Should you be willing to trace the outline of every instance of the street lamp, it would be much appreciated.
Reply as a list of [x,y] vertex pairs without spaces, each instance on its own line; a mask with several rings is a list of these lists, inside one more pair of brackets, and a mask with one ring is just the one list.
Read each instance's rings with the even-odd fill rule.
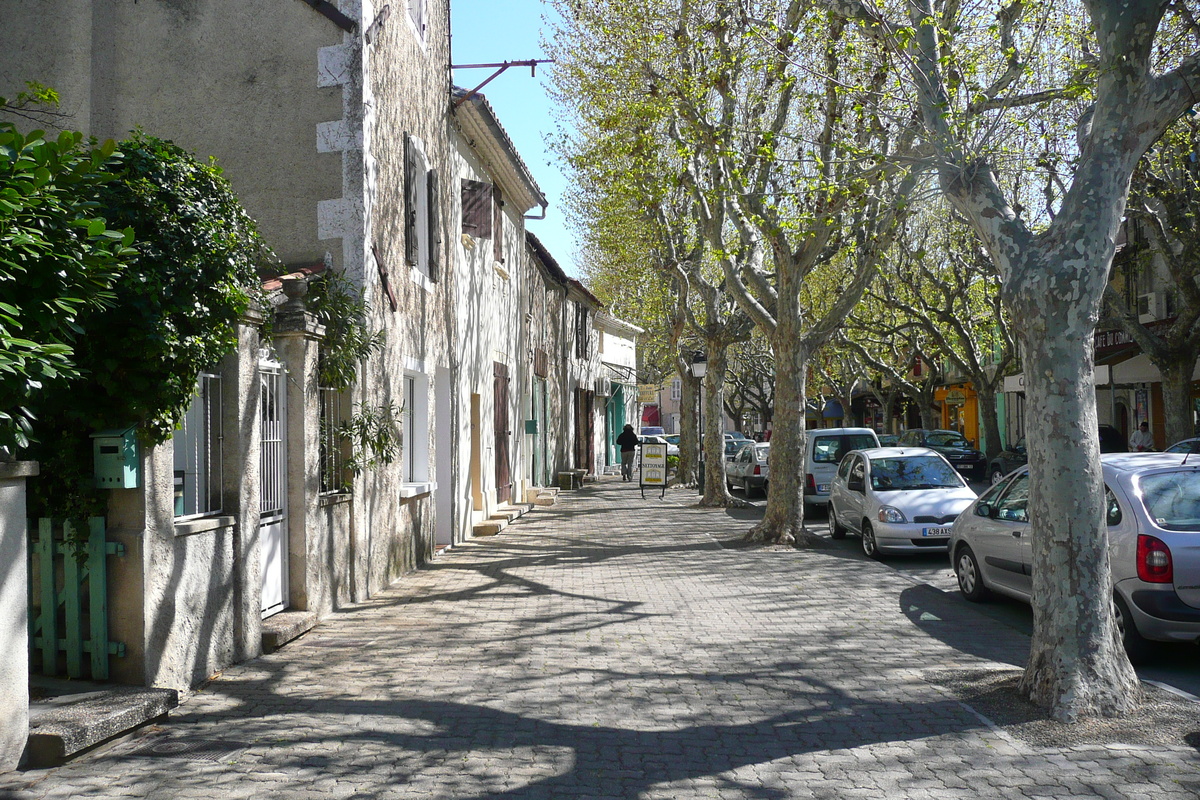
[[707,367],[706,355],[702,352],[696,352],[693,357],[691,368],[692,375],[700,380],[700,388],[698,392],[699,402],[698,428],[699,432],[698,490],[699,494],[704,495],[704,440],[703,417],[703,379],[706,375]]

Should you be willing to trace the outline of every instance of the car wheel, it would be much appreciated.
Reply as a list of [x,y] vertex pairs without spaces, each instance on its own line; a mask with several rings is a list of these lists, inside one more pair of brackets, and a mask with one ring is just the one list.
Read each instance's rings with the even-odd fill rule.
[[840,523],[838,519],[835,507],[831,502],[828,508],[828,514],[830,522],[830,534],[832,539],[844,539],[847,534],[847,528]]
[[954,562],[957,581],[961,592],[965,599],[972,602],[980,602],[989,598],[991,594],[990,590],[985,586],[975,555],[969,546],[963,545],[958,551]]
[[873,529],[870,522],[864,520],[862,524],[862,529],[861,533],[863,552],[870,558],[880,560],[882,557],[879,551]]
[[1118,594],[1114,593],[1114,614],[1123,645],[1130,662],[1134,664],[1144,663],[1149,657],[1154,646],[1152,642],[1144,638],[1137,630],[1131,614],[1123,598]]
[[994,486],[1000,482],[1003,479],[1004,475],[998,467],[991,472],[990,479],[990,484]]

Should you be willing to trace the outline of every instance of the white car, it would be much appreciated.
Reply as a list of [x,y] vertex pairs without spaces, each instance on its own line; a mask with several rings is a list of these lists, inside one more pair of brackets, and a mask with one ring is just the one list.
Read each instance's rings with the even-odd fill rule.
[[853,450],[879,447],[879,441],[875,432],[867,428],[843,428],[814,429],[807,431],[804,476],[803,500],[806,517],[811,508],[826,506],[829,502],[831,482],[845,454]]
[[667,437],[658,435],[647,435],[639,437],[642,444],[657,444],[667,446],[667,456],[679,456],[679,448],[677,444],[672,444]]
[[890,447],[853,451],[844,457],[831,484],[829,516],[832,538],[843,538],[849,530],[861,535],[863,551],[871,558],[880,558],[887,553],[909,553],[945,550],[950,538],[952,522],[978,497],[943,455],[927,448],[907,447]]
[[768,460],[771,447],[769,443],[757,443],[746,439],[744,444],[731,461],[726,464],[726,478],[729,489],[739,486],[745,491],[747,497],[751,496],[752,492],[761,490],[765,495],[769,488],[769,471]]

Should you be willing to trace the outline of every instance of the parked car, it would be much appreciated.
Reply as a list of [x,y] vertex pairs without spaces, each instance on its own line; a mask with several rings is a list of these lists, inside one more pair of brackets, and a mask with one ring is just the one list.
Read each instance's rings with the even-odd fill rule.
[[[1011,472],[1027,463],[1027,453],[1024,441],[1001,452],[989,463],[988,474],[993,485],[997,483]],[[1105,424],[1098,427],[1101,454],[1113,452],[1126,452],[1128,448],[1126,440],[1119,430],[1112,426]]]
[[740,431],[727,431],[723,434],[728,438],[732,438],[747,441],[748,437]]
[[899,438],[899,434],[878,434],[877,436],[880,446],[885,447],[894,446],[898,444]]
[[670,437],[653,435],[639,437],[642,444],[654,444],[667,445],[667,456],[679,456],[679,448],[677,443],[671,444]]
[[664,428],[660,426],[645,426],[640,429],[639,435],[644,437],[647,436],[661,436],[665,434]]
[[727,462],[732,461],[741,448],[746,445],[746,441],[726,436],[724,440],[724,457]]
[[1025,445],[1023,441],[1003,450],[989,462],[988,471],[990,482],[993,486],[1011,472],[1027,463],[1027,454]]
[[830,484],[843,457],[852,450],[874,448],[879,446],[878,438],[873,430],[866,428],[824,428],[807,431],[804,473],[804,499],[805,511],[815,507],[825,507],[829,501]]
[[[1114,607],[1126,650],[1133,661],[1147,657],[1153,641],[1200,642],[1200,550],[1195,543],[1200,534],[1200,459],[1191,464],[1185,455],[1161,453],[1119,454],[1103,454],[1101,464],[1107,499],[1106,514]],[[1029,603],[1032,590],[1032,548],[1027,507],[1030,480],[1028,469],[1020,469],[989,489],[958,518],[950,535],[950,560],[964,598],[980,602],[996,592]]]
[[898,445],[905,447],[925,447],[935,450],[945,457],[959,472],[970,475],[973,480],[984,480],[987,476],[988,463],[986,456],[971,445],[961,433],[948,430],[912,429],[901,433]]
[[850,530],[861,536],[863,550],[869,557],[879,558],[888,553],[909,553],[945,549],[950,538],[952,524],[959,514],[976,499],[976,494],[944,456],[930,448],[878,448],[851,452],[842,461],[833,480],[830,495],[830,528],[833,539],[843,538]]
[[770,449],[770,443],[756,443],[751,440],[745,440],[733,459],[726,467],[727,486],[731,489],[740,486],[748,498],[756,491],[761,490],[765,495],[769,488],[769,471],[768,464]]
[[1167,448],[1164,452],[1168,453],[1187,454],[1200,454],[1200,437],[1195,437],[1180,441]]

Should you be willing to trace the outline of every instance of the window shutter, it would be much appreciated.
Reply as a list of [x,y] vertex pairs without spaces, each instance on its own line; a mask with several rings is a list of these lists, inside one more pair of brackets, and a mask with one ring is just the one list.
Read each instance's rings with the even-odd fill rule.
[[463,179],[461,187],[462,211],[462,232],[478,238],[489,238],[491,234],[491,186],[487,183]]
[[503,234],[503,223],[504,219],[502,194],[499,186],[493,186],[493,252],[494,258],[497,262],[504,263]]
[[417,152],[411,136],[406,132],[404,136],[404,186],[405,202],[404,219],[405,259],[408,264],[414,266],[418,264],[417,215],[418,209],[418,191],[420,187],[418,183],[419,166]]
[[430,169],[427,175],[427,186],[428,256],[427,260],[428,276],[431,281],[438,281],[439,263],[441,248],[440,182],[437,169]]

